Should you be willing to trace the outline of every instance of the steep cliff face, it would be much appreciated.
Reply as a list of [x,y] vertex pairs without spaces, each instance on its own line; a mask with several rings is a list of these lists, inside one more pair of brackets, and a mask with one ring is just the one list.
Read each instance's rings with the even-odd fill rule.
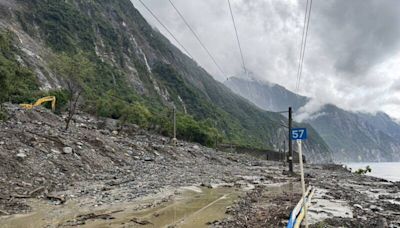
[[[384,121],[377,116],[374,116],[369,114],[348,112],[331,105],[326,105],[320,112],[317,118],[308,120],[309,123],[316,129],[329,145],[335,153],[335,159],[339,161],[396,161],[400,160],[400,142],[394,137],[389,134],[384,128],[380,128],[376,126],[376,121],[385,124],[391,124],[395,123],[388,118]],[[400,126],[397,126],[397,132],[400,132]]]
[[[304,121],[312,126],[329,146],[332,150],[334,160],[339,161],[400,161],[400,142],[398,139],[400,135],[400,125],[384,113],[373,114],[357,112],[349,112],[332,105],[326,105],[319,110]],[[236,78],[232,78],[224,83],[235,92],[255,103],[257,106],[266,110],[275,111],[283,110],[290,106],[297,110],[306,104],[309,98],[295,94],[281,86],[268,83],[245,79]]]

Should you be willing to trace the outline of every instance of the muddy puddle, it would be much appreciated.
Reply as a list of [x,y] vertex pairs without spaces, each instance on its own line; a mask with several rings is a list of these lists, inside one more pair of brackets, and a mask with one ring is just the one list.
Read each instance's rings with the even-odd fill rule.
[[[170,195],[168,200],[165,200],[165,194],[162,199],[157,197],[140,200],[136,202],[116,204],[108,207],[104,206],[100,208],[82,206],[82,201],[78,201],[70,200],[64,205],[57,206],[45,201],[34,200],[30,202],[33,212],[28,214],[0,217],[0,227],[4,228],[57,227],[133,227],[207,227],[207,222],[211,222],[225,217],[226,208],[234,203],[234,202],[243,191],[238,189],[221,187],[213,189],[207,188],[190,187],[180,189],[178,193]],[[144,207],[148,207],[145,209],[139,209]]]

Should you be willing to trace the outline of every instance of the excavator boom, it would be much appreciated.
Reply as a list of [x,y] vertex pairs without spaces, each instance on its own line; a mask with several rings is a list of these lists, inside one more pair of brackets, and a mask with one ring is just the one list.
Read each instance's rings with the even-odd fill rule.
[[39,106],[46,102],[51,102],[52,111],[54,112],[55,111],[56,103],[56,97],[54,96],[49,96],[38,99],[34,104],[20,104],[20,106],[26,109],[31,109],[37,106]]

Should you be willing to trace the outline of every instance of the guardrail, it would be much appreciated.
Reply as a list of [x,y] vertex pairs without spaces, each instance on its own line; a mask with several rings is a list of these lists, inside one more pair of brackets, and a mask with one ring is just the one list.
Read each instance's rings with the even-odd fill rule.
[[288,223],[286,227],[289,228],[298,228],[303,220],[305,215],[305,208],[306,204],[310,204],[312,197],[315,191],[315,188],[312,188],[310,185],[307,189],[306,194],[306,201],[307,202],[303,203],[303,196],[292,211],[289,218]]

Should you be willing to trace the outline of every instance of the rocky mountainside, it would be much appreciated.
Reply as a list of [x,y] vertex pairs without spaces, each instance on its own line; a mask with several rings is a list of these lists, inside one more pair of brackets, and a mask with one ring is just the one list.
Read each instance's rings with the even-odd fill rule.
[[[232,141],[237,144],[255,147],[277,149],[286,133],[280,124],[286,120],[281,115],[261,110],[241,97],[233,93],[221,83],[216,81],[194,61],[184,54],[147,23],[129,0],[90,1],[76,0],[59,1],[37,0],[32,1],[14,0],[0,0],[0,27],[3,46],[7,46],[7,53],[3,53],[6,62],[12,70],[18,66],[25,70],[30,80],[21,79],[19,88],[25,87],[30,89],[18,90],[10,86],[6,101],[22,102],[47,92],[60,94],[59,89],[65,87],[74,76],[84,90],[84,110],[96,115],[129,121],[154,130],[168,136],[171,131],[170,115],[172,107],[176,107],[178,111],[178,137],[208,145],[212,144],[216,138],[221,141]],[[324,159],[329,160],[329,148],[314,131],[315,137],[307,143],[305,152]],[[18,79],[18,73],[11,71],[6,81]],[[70,74],[71,69],[79,69]],[[67,77],[62,74],[68,71]]]
[[274,84],[267,82],[254,79],[250,80],[244,79],[237,77],[231,77],[223,83],[233,91],[243,96],[261,108],[271,111],[278,111],[287,110],[290,105],[294,110],[296,110],[305,105],[309,100],[309,99],[303,96],[296,94],[277,84]]
[[[336,161],[396,161],[400,160],[400,143],[398,139],[400,135],[400,125],[397,123],[386,114],[381,112],[374,114],[346,111],[333,105],[326,105],[319,110],[304,121],[312,125],[327,143],[334,153],[333,156]],[[293,106],[296,111],[306,104],[309,98],[295,94],[281,86],[258,81],[238,78],[231,78],[224,83],[235,92],[251,101],[259,107],[271,111],[277,111],[284,110],[289,106]]]

